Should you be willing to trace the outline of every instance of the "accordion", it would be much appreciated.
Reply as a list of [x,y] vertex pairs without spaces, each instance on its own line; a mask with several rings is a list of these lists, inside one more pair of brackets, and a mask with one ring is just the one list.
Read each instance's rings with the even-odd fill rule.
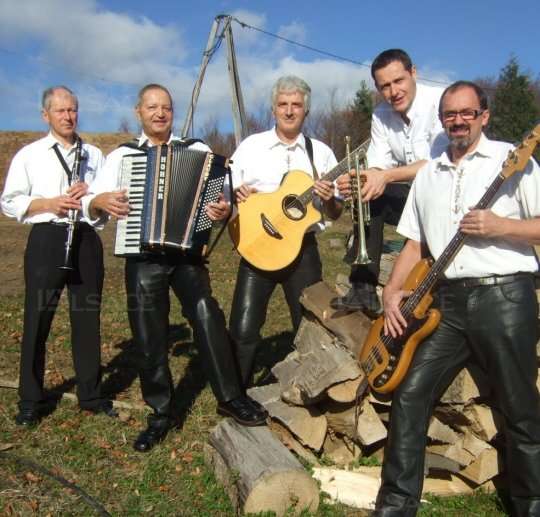
[[207,204],[216,201],[223,188],[225,177],[228,172],[228,159],[216,154],[189,149],[180,143],[173,142],[168,145],[161,145],[149,148],[147,152],[127,155],[122,158],[119,189],[126,189],[129,200],[130,211],[127,217],[118,221],[114,254],[118,256],[136,256],[148,252],[152,253],[183,252],[205,256],[212,228],[212,222],[204,210]]

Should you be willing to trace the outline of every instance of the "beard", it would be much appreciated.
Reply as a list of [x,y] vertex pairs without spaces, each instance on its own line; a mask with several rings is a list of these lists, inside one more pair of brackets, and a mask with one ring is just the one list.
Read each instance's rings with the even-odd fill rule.
[[465,125],[452,125],[448,130],[447,136],[448,136],[451,148],[460,151],[464,151],[468,149],[472,142],[471,134],[463,136],[456,136],[452,135],[452,131],[455,130],[469,129],[469,126]]

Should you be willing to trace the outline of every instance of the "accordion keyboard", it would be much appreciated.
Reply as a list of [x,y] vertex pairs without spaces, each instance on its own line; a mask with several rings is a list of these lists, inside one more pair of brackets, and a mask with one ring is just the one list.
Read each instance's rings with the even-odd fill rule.
[[142,217],[147,160],[147,154],[125,155],[122,161],[121,178],[119,189],[129,191],[129,197],[130,211],[127,218],[117,220],[117,235],[114,253],[121,256],[140,255],[140,247],[142,223]]

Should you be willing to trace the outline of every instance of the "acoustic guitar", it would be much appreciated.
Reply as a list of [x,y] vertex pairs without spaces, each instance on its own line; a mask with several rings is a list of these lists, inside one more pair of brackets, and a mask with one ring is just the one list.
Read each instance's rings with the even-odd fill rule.
[[[432,259],[423,259],[414,266],[403,285],[403,289],[414,292],[401,304],[401,311],[407,323],[403,335],[396,338],[384,334],[384,316],[379,317],[373,324],[366,338],[359,357],[361,365],[373,390],[380,393],[389,393],[396,389],[405,375],[418,345],[436,329],[441,319],[440,311],[430,307],[433,301],[431,292],[435,284],[463,245],[467,236],[459,230],[436,261]],[[536,146],[540,141],[540,124],[538,124],[518,147],[510,152],[502,167],[502,171],[498,174],[474,209],[486,209],[504,181],[515,173],[524,169]]]
[[[309,227],[321,220],[321,213],[313,206],[314,188],[314,181],[311,175],[299,170],[293,170],[284,175],[278,190],[268,193],[259,192],[252,194],[243,202],[238,204],[237,214],[228,224],[229,233],[234,245],[242,257],[255,267],[268,271],[279,270],[291,264],[299,254],[304,234]],[[320,179],[331,181],[348,172],[348,161],[346,157]],[[368,142],[356,148],[350,155],[353,160],[357,154],[361,162],[367,149]]]

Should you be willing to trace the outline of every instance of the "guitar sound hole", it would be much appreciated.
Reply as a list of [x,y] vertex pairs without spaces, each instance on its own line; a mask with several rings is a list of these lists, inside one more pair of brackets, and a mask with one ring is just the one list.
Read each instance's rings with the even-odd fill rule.
[[306,212],[306,208],[298,198],[296,195],[290,195],[286,196],[283,200],[282,206],[284,212],[290,219],[295,220],[300,220],[305,216]]

